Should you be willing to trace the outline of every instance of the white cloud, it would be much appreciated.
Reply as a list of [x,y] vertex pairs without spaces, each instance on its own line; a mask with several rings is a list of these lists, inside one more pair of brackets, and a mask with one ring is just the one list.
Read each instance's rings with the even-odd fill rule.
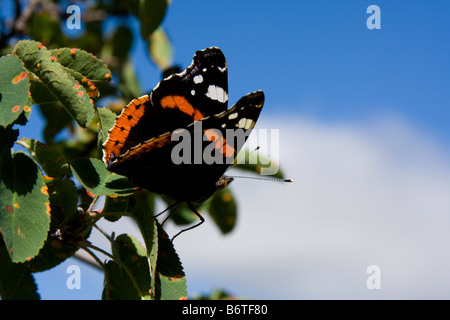
[[[450,170],[448,155],[440,151],[432,140],[398,119],[379,119],[371,123],[356,125],[349,124],[329,125],[312,121],[282,120],[270,122],[270,127],[280,129],[280,162],[288,177],[296,181],[292,184],[284,184],[246,180],[235,180],[232,187],[236,194],[240,205],[238,226],[230,236],[220,237],[212,227],[204,226],[177,239],[176,245],[188,274],[194,273],[191,294],[197,281],[207,288],[212,285],[221,286],[239,295],[263,298],[448,298],[450,277],[446,272],[450,266],[450,260],[444,256],[450,249]],[[368,290],[366,286],[366,267],[372,264],[380,265],[382,273],[382,290]],[[209,284],[205,286],[204,274]],[[264,122],[258,126],[264,128]]]
[[[432,138],[397,118],[385,118],[359,123],[324,124],[316,121],[293,119],[272,119],[270,123],[258,123],[257,128],[280,128],[280,163],[288,178],[296,180],[293,184],[239,179],[232,183],[232,188],[238,200],[239,214],[237,227],[229,236],[222,237],[208,216],[204,225],[177,238],[174,243],[187,274],[189,294],[208,293],[214,288],[223,288],[238,296],[267,299],[313,299],[450,298],[450,260],[447,256],[450,249],[450,155]],[[381,290],[369,290],[366,286],[366,268],[373,264],[381,266]],[[174,233],[179,229],[170,225],[168,231]]]

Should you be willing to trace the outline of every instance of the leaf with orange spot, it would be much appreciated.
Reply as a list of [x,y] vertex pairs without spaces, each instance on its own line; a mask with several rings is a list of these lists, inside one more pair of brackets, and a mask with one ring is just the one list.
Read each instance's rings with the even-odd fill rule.
[[22,146],[26,146],[27,150],[36,162],[42,167],[48,177],[61,177],[65,176],[70,175],[70,171],[67,163],[61,154],[55,146],[49,146],[34,139],[22,138],[20,141]]
[[114,125],[117,115],[110,110],[111,109],[103,108],[97,108],[96,110],[97,112],[100,125],[100,131],[99,131],[97,144],[99,153],[98,152],[98,157],[101,159],[103,156],[103,151],[102,147],[103,143],[107,140],[108,136],[108,132]]
[[25,154],[20,151],[12,156],[10,152],[3,152],[0,159],[0,226],[5,244],[8,249],[12,262],[24,262],[30,257],[36,256],[46,240],[50,222],[50,217],[48,214],[49,195],[42,192],[45,187],[44,179],[34,161]]
[[132,212],[132,214],[139,228],[145,243],[146,249],[146,254],[148,261],[150,270],[151,288],[153,293],[155,288],[156,268],[158,253],[158,235],[156,223],[155,219],[153,218],[154,212],[152,207],[148,204],[149,198],[145,200],[142,198],[138,198]]
[[47,182],[48,187],[50,196],[49,195],[50,201],[49,207],[51,215],[52,226],[56,228],[60,228],[70,221],[76,216],[78,200],[78,194],[77,189],[74,182],[69,179],[64,179],[56,178]]
[[55,238],[53,239],[49,238],[45,243],[42,249],[40,250],[38,255],[32,258],[28,265],[32,272],[39,272],[43,271],[48,270],[58,265],[71,256],[79,249],[73,246],[69,245],[66,241]]
[[155,299],[168,300],[177,300],[187,296],[187,283],[181,262],[172,244],[167,235],[159,224],[157,224],[158,230],[158,257],[156,266],[155,289]]
[[[93,117],[93,106],[88,95],[83,87],[77,90],[73,86],[79,84],[75,77],[65,70],[60,60],[61,56],[57,59],[51,59],[58,55],[51,52],[44,47],[39,48],[39,43],[31,40],[22,40],[17,43],[13,52],[23,63],[25,67],[37,77],[40,81],[62,104],[66,110],[79,125],[84,128],[90,123]],[[81,96],[77,93],[81,91]]]
[[0,125],[6,127],[15,121],[21,114],[26,104],[28,96],[29,85],[28,74],[25,70],[21,61],[15,55],[9,55],[0,58]]
[[92,54],[80,49],[68,48],[60,48],[49,51],[54,55],[57,51],[58,55],[58,62],[63,66],[64,70],[76,79],[84,88],[90,98],[96,98],[100,97],[99,86],[105,89],[109,89],[105,82],[111,82],[111,72],[106,64],[101,60],[97,58]]
[[234,227],[236,222],[237,212],[237,204],[229,188],[225,188],[215,193],[209,202],[209,206],[208,211],[216,224],[224,235],[232,231]]
[[13,263],[10,258],[6,246],[2,243],[0,243],[0,264],[1,268],[0,277],[0,296],[2,300],[38,300],[40,297],[37,291],[37,287],[30,269],[28,263]]
[[[102,60],[97,58],[90,53],[81,49],[67,48],[60,48],[58,49],[49,50],[52,55],[59,53],[58,57],[58,61],[62,66],[75,72],[93,81],[106,81],[110,79],[106,76],[111,73],[108,67]],[[79,79],[73,74],[75,78]]]
[[145,250],[139,242],[133,237],[126,234],[122,234],[115,239],[112,248],[112,255],[122,263],[120,265],[115,262],[110,262],[106,265],[105,282],[103,293],[103,299],[151,299],[151,282],[149,268]]

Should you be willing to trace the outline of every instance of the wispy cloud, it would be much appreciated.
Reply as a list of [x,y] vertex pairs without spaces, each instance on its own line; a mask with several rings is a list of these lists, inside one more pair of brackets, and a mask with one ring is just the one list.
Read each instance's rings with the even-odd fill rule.
[[[239,179],[231,184],[240,206],[237,227],[230,235],[222,237],[208,216],[202,226],[184,234],[175,240],[175,246],[184,266],[188,281],[189,294],[207,293],[216,288],[222,288],[240,297],[271,299],[379,299],[450,298],[450,257],[450,164],[449,147],[397,117],[385,117],[357,123],[326,123],[295,118],[273,119],[268,123],[260,122],[257,128],[280,128],[280,165],[288,177],[295,180],[293,184]],[[369,265],[378,265],[381,269],[381,289],[369,290],[366,285],[367,276],[366,270]],[[119,224],[104,222],[102,226],[105,230],[136,234],[138,230],[122,219]],[[179,228],[169,224],[167,232],[175,234]],[[101,238],[94,234],[96,244]]]
[[[446,257],[450,249],[450,165],[447,145],[442,145],[401,119],[388,117],[356,124],[349,123],[331,124],[295,119],[270,121],[270,125],[259,123],[260,128],[280,128],[280,163],[289,178],[296,180],[293,184],[286,184],[241,180],[233,182],[232,187],[237,196],[239,205],[239,218],[236,230],[229,236],[221,237],[211,222],[182,236],[175,243],[186,270],[191,294],[209,290],[214,287],[222,287],[238,295],[259,298],[275,299],[326,298],[450,298],[450,258]],[[366,268],[373,263],[381,267],[381,290],[369,290],[366,286]]]

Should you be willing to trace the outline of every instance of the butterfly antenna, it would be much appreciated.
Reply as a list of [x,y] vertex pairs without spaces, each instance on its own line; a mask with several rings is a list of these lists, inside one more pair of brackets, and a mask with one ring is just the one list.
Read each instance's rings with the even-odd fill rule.
[[[234,163],[227,168],[225,172],[229,170],[234,167],[239,165],[245,163],[246,158],[248,157],[259,150],[262,147],[258,146],[256,148],[247,155],[247,157],[244,156],[240,161],[237,161],[237,158],[236,158]],[[243,161],[245,162],[242,162]]]
[[251,176],[230,176],[233,178],[250,179],[258,180],[262,180],[276,182],[294,182],[294,180],[293,179],[289,179],[273,178],[254,177]]
[[173,243],[174,239],[182,233],[186,231],[191,230],[201,225],[205,220],[202,216],[195,208],[192,204],[191,202],[188,202],[189,207],[192,211],[200,220],[200,222],[188,228],[184,229],[180,231],[171,239],[171,243]]

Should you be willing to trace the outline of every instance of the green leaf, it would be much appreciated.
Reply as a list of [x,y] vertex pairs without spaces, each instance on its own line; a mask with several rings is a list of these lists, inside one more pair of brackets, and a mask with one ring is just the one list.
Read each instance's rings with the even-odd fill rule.
[[172,244],[167,235],[159,224],[157,224],[158,230],[158,256],[156,269],[155,290],[155,299],[160,300],[181,300],[187,298],[187,284],[184,271],[178,256]]
[[102,216],[107,220],[111,222],[114,222],[120,219],[121,215],[125,212],[126,212],[129,206],[129,197],[107,196],[105,199],[105,204],[102,211]]
[[[13,147],[14,143],[17,139],[19,134],[19,130],[15,129],[13,129],[9,126],[5,128],[1,126],[0,127],[0,156],[3,151],[10,153],[10,149]],[[0,178],[1,180],[1,175]]]
[[[141,245],[138,240],[129,235],[123,234],[116,238],[113,244],[113,256],[121,262],[118,266],[122,269],[122,274],[118,276],[118,280],[108,277],[107,286],[104,287],[104,296],[110,299],[117,299],[122,293],[118,292],[117,287],[119,287],[126,292],[126,297],[145,299],[151,299],[151,283],[149,267],[145,249]],[[117,275],[118,271],[117,268],[112,267],[112,269]]]
[[77,210],[78,198],[78,191],[73,181],[68,179],[50,178],[45,178],[48,189],[50,202],[51,214],[50,232],[48,237],[39,253],[29,263],[32,272],[39,272],[51,269],[75,254],[78,249],[77,243],[88,238],[92,227],[87,218],[79,214]]
[[120,196],[131,195],[135,190],[126,177],[112,172],[108,171],[106,165],[101,160],[89,158],[80,158],[73,161],[70,167],[78,181],[90,192],[95,195],[104,196]]
[[63,67],[55,56],[40,43],[28,40],[22,40],[17,43],[14,52],[22,61],[27,69],[37,76],[40,80],[59,101],[80,126],[84,128],[90,123],[93,117],[93,103],[83,86],[71,75]]
[[96,108],[98,115],[100,126],[100,130],[98,136],[98,142],[99,158],[101,159],[103,156],[102,151],[103,153],[102,147],[101,149],[102,144],[106,141],[108,136],[108,132],[114,125],[116,118],[117,117],[115,113],[110,110],[106,108]]
[[45,104],[58,101],[58,100],[42,82],[38,81],[30,81],[30,91],[32,98],[34,104]]
[[136,97],[140,95],[142,91],[138,80],[136,74],[133,63],[128,58],[124,63],[122,67],[122,72],[120,81],[119,88],[126,96]]
[[83,50],[74,48],[60,48],[58,49],[49,50],[52,56],[56,57],[58,62],[63,66],[78,73],[92,81],[96,80],[99,81],[111,81],[111,72],[106,64],[101,60],[92,54]]
[[83,86],[90,98],[99,98],[99,91],[97,85],[103,82],[109,82],[113,79],[111,77],[111,72],[106,64],[95,56],[83,50],[74,48],[61,48],[59,49],[50,50],[52,56],[56,57],[58,62],[62,65],[64,70],[72,76],[73,76],[75,80]]
[[219,289],[215,288],[208,296],[208,294],[204,294],[196,296],[193,297],[192,300],[234,300],[241,299],[237,297],[232,295],[226,291]]
[[34,11],[31,16],[27,22],[27,35],[31,38],[44,43],[62,43],[64,36],[62,32],[61,23],[59,15],[54,14],[50,14],[44,10],[32,10]]
[[208,211],[215,222],[223,234],[231,232],[234,227],[236,222],[237,212],[237,205],[235,200],[229,188],[225,188],[215,193],[210,202]]
[[[191,224],[199,219],[191,209],[187,203],[182,203],[171,209],[170,208],[169,213],[170,217],[173,222],[178,225],[184,225]],[[199,205],[194,204],[194,207],[198,210],[196,211],[201,211],[206,208],[205,207],[206,201]],[[168,207],[171,204],[167,203]]]
[[30,259],[35,256],[43,245],[49,229],[50,219],[50,207],[48,191],[43,178],[37,166],[32,159],[22,153],[16,153],[13,158],[9,152],[3,152],[0,161],[0,226],[2,230],[3,237],[13,262],[22,262]]
[[139,17],[141,24],[141,35],[143,39],[147,39],[149,35],[155,31],[164,19],[168,5],[168,0],[139,0]]
[[17,119],[24,109],[28,97],[29,85],[28,74],[24,68],[22,62],[15,56],[9,55],[1,58],[0,59],[0,125],[4,127],[12,123]]
[[118,58],[119,60],[124,61],[128,56],[129,51],[133,42],[133,34],[129,27],[123,26],[118,26],[113,35],[111,40],[112,44],[112,55]]
[[53,177],[61,177],[66,175],[70,175],[70,171],[67,163],[59,152],[56,148],[52,146],[48,146],[36,140],[32,139],[22,138],[20,141],[22,146],[25,146],[32,156],[39,164],[48,176]]
[[74,182],[69,179],[63,179],[56,178],[52,179],[47,179],[47,183],[49,194],[50,204],[52,215],[51,224],[53,229],[61,228],[74,217],[77,211],[78,197],[78,192]]
[[0,240],[0,264],[1,268],[0,277],[0,297],[4,300],[38,300],[40,297],[37,291],[37,287],[28,265],[21,263],[13,263],[9,256],[5,244]]
[[125,270],[122,269],[115,261],[109,261],[103,266],[105,275],[102,296],[102,300],[139,300],[139,295],[137,291],[130,280]]
[[150,285],[151,292],[154,292],[155,285],[156,269],[158,246],[158,234],[155,220],[154,220],[152,211],[144,199],[138,199],[133,209],[132,215],[133,214],[138,225],[145,242],[146,250],[146,254],[150,270],[151,287]]
[[168,68],[172,65],[173,51],[171,44],[167,35],[161,26],[153,32],[149,37],[149,49],[150,55],[153,61],[160,69],[164,70]]
[[15,124],[22,125],[22,126],[26,125],[30,117],[31,113],[31,109],[33,102],[32,104],[32,99],[30,95],[28,95],[28,97],[25,103],[24,109],[17,119],[14,121],[13,125]]
[[30,271],[34,273],[49,270],[53,268],[63,262],[70,257],[74,255],[78,248],[70,245],[66,242],[57,238],[48,238],[43,247],[39,252],[29,263]]

